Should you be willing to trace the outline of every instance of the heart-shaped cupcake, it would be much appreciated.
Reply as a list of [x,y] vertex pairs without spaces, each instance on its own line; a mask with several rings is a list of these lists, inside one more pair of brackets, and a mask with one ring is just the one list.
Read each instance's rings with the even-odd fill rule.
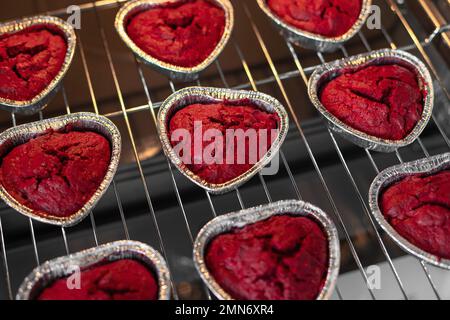
[[434,93],[431,76],[424,64],[416,57],[406,52],[398,50],[384,49],[328,63],[317,68],[309,80],[308,89],[309,97],[316,108],[327,120],[330,127],[349,140],[362,147],[383,152],[390,152],[414,142],[427,125],[433,110]]
[[[170,300],[170,277],[167,265],[162,256],[153,248],[145,244],[135,241],[117,241],[48,261],[33,270],[24,280],[17,293],[16,300],[157,300]],[[81,277],[81,283],[66,279],[79,270]],[[68,287],[69,282],[74,287]]]
[[0,134],[0,155],[1,159],[0,174],[0,197],[12,208],[25,215],[42,222],[66,227],[74,225],[87,216],[97,202],[106,191],[116,171],[120,157],[121,145],[120,133],[115,125],[107,118],[90,113],[78,113],[22,125],[9,129]]
[[337,49],[344,43],[358,33],[369,15],[372,0],[332,0],[322,1],[300,0],[257,0],[260,7],[265,13],[289,40],[300,45],[300,46],[318,51],[333,51]]
[[230,38],[234,23],[234,16],[232,4],[227,0],[139,0],[128,2],[120,9],[116,17],[115,26],[121,38],[137,57],[174,79],[185,80],[192,80],[198,78],[198,74],[209,66],[220,54]]
[[206,190],[217,194],[231,191],[251,178],[266,166],[274,158],[285,138],[288,130],[288,116],[283,106],[275,99],[262,93],[251,91],[239,91],[226,89],[195,87],[183,89],[173,94],[161,105],[158,117],[158,126],[159,134],[165,153],[174,165],[189,179]]
[[398,165],[388,168],[379,174],[374,180],[369,191],[369,202],[372,213],[377,221],[387,233],[402,249],[427,262],[442,268],[450,270],[450,208],[450,153],[447,153]]
[[332,293],[339,273],[340,259],[339,237],[334,224],[322,210],[308,203],[292,200],[288,200],[248,209],[215,218],[201,229],[194,244],[194,259],[195,265],[202,278],[209,288],[220,300],[303,300],[328,299]]
[[58,18],[46,16],[39,16],[0,24],[0,108],[11,112],[34,113],[42,109],[57,91],[62,80],[70,65],[74,55],[76,40],[75,32],[69,24]]

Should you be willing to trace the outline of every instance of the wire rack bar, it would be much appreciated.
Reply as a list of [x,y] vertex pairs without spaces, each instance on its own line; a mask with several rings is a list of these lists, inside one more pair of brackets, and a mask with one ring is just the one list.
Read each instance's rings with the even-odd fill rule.
[[[367,216],[374,231],[378,242],[385,257],[386,258],[390,268],[393,273],[401,291],[403,296],[407,301],[408,297],[405,288],[397,270],[396,269],[384,243],[381,238],[376,225],[368,209],[365,201],[356,183],[347,163],[339,146],[333,134],[328,127],[328,132],[332,141],[334,147],[338,155],[342,165],[346,173],[349,178],[354,189],[363,208],[366,215]],[[297,65],[301,68],[298,58],[291,44],[287,43],[290,48],[291,53],[292,53]],[[317,54],[319,58],[322,63],[326,63],[326,62],[322,54],[319,51]],[[344,56],[348,56],[343,46],[342,49]],[[361,39],[365,39],[363,35]]]
[[[393,272],[405,298],[407,297],[404,287],[390,257],[373,220],[368,211],[364,201],[361,196],[361,194],[357,187],[355,182],[342,154],[336,141],[331,131],[329,130],[330,135],[344,167],[362,203],[374,229],[378,240]],[[431,287],[437,298],[440,299],[440,296],[424,261],[420,261],[423,269]],[[396,46],[384,27],[381,28],[382,32],[386,39],[390,44],[392,48],[396,48]],[[359,36],[364,46],[366,47],[367,51],[371,51],[370,45],[361,31]],[[433,119],[441,134],[447,143],[448,140],[442,129],[441,130],[440,125],[433,116]],[[417,140],[424,153],[428,158],[429,154],[420,138]],[[318,53],[319,58],[323,64],[325,61],[322,54]],[[344,47],[340,48],[346,58],[348,55]],[[368,150],[365,150],[370,157],[372,164],[374,164],[373,158]],[[291,53],[295,56],[295,52],[289,43]],[[375,164],[375,168],[378,174],[379,172]]]
[[[259,86],[262,85],[271,84],[276,82],[276,78],[273,76],[268,76],[268,77],[252,81],[255,83],[248,82],[229,87],[232,89],[237,90],[241,90],[252,89],[254,83]],[[279,80],[286,80],[301,76],[301,75],[297,68],[293,70],[287,71],[279,74]],[[148,107],[148,105],[141,105],[137,106],[126,108],[126,112],[129,114],[145,111]],[[119,111],[115,111],[103,114],[105,117],[113,118],[122,116],[123,112],[122,110],[117,110]],[[315,66],[304,67],[303,69],[306,75],[312,74],[316,68],[321,65],[313,65]],[[410,51],[416,48],[413,43],[412,45],[405,46],[397,48],[396,46],[392,47],[393,49],[397,49],[406,51]],[[153,102],[152,106],[156,109],[160,107],[163,101],[159,101],[157,102]],[[422,42],[423,47],[430,45]],[[381,31],[387,32],[382,26]],[[248,64],[244,69],[248,68]]]
[[[93,238],[96,245],[97,246],[99,245],[97,233],[96,224],[93,209],[89,214],[90,219],[92,227],[93,234]],[[62,91],[63,99],[64,101],[67,114],[71,113],[70,105],[69,105],[66,93],[64,86],[63,85]],[[63,233],[63,239],[65,243],[66,251],[68,251],[68,246],[67,239],[65,235],[65,230]],[[43,116],[42,112],[40,112],[40,120],[42,120]]]
[[[375,224],[373,220],[368,211],[364,201],[362,201],[366,212],[368,215],[372,225],[374,229],[378,240],[393,272],[405,298],[408,299],[403,285],[400,279],[398,272],[395,268],[392,261],[382,240]],[[345,161],[334,137],[330,130],[329,131],[331,136],[334,144],[348,175],[352,181],[352,183],[357,191],[359,197],[360,197],[360,193],[357,187]],[[433,291],[438,299],[440,299],[440,296],[432,279],[431,275],[427,269],[424,261],[420,261],[421,265],[426,276]],[[371,51],[371,47],[362,32],[360,32],[359,36],[367,51]],[[381,29],[384,30],[383,34],[390,44],[392,48],[396,47],[392,40],[392,39],[384,28]],[[418,142],[424,152],[427,157],[429,154],[422,142],[420,138],[418,138]],[[345,57],[349,56],[348,55],[344,47],[341,47],[342,50]],[[322,63],[326,63],[325,62],[322,55],[318,53],[320,59]],[[372,163],[374,163],[370,153],[366,150],[369,156]],[[379,173],[378,168],[375,167],[377,173]]]
[[[368,283],[367,275],[355,248],[347,228],[333,198],[314,154],[304,133],[299,120],[292,105],[282,82],[279,76],[278,72],[260,32],[253,20],[252,15],[245,2],[242,5],[257,39],[271,70],[275,77],[278,86],[281,92],[291,114],[293,120],[301,137],[301,138],[305,145],[306,149],[321,182],[322,186],[333,209],[333,211],[345,236],[353,257],[365,282]],[[372,288],[368,286],[367,288],[372,299],[376,299]]]
[[[432,289],[438,300],[442,299],[441,298],[439,293],[429,272],[425,262],[422,260],[420,260],[421,265],[423,270]],[[427,150],[420,137],[417,140],[420,146],[426,157],[429,157],[429,153]],[[389,43],[392,48],[395,48],[396,46],[392,39],[389,35],[386,30],[383,33],[386,39]],[[367,50],[370,51],[371,49],[365,37],[361,32],[360,34],[361,38],[365,44],[364,44]],[[370,153],[366,150],[368,155],[370,156],[370,161],[374,162]],[[439,127],[439,124],[433,116],[434,123]],[[443,137],[446,138],[442,130],[439,130]],[[375,167],[377,173],[378,175],[379,171],[377,167]],[[399,155],[399,153],[397,150],[396,154]]]
[[[193,236],[191,227],[182,201],[175,177],[173,171],[172,166],[169,159],[166,159],[170,173],[171,179],[180,208],[182,212],[183,217],[188,233],[191,244],[195,243],[194,242],[194,236]],[[205,284],[203,287],[208,299],[212,299],[208,289]],[[174,85],[172,81],[170,81],[170,88],[171,86],[173,92],[177,91],[176,90]],[[214,206],[212,202],[210,204],[213,211],[214,213],[215,211]],[[155,120],[154,118],[156,127],[157,126],[156,117]],[[204,191],[207,193],[209,192]]]
[[[97,25],[99,29],[103,48],[105,52],[110,70],[112,75],[117,95],[123,112],[123,116],[127,129],[130,142],[143,186],[148,206],[150,210],[152,220],[157,233],[160,249],[167,262],[168,260],[160,229],[156,216],[150,194],[148,186],[139,157],[133,131],[127,114],[125,111],[126,109],[122,93],[118,79],[107,39],[97,8],[94,2],[94,9]],[[171,279],[172,292],[176,300],[178,297],[175,285]]]
[[[255,80],[250,67],[238,43],[232,38],[230,42],[239,57],[243,72],[249,81],[231,87],[219,60],[214,63],[220,79],[226,88],[257,90],[258,86],[269,84],[275,84],[282,94],[298,132],[333,211],[340,230],[343,234],[362,279],[367,283],[367,275],[346,225],[337,206],[320,167],[301,126],[300,117],[294,108],[283,82],[284,80],[301,77],[306,84],[309,76],[319,65],[303,68],[299,56],[292,45],[285,41],[297,69],[281,73],[277,69],[276,65],[246,3],[239,2],[236,6],[241,6],[249,19],[249,23],[272,74],[266,78]],[[107,38],[102,23],[98,10],[111,9],[120,6],[126,0],[102,0],[80,5],[81,12],[94,12],[97,25],[100,32],[101,41],[107,60],[121,110],[104,114],[110,118],[120,117],[124,120],[150,214],[156,233],[161,252],[167,261],[166,250],[150,194],[150,187],[145,177],[139,156],[131,122],[128,115],[134,113],[148,110],[156,127],[157,123],[155,108],[159,108],[162,102],[152,102],[150,90],[140,63],[136,60],[137,70],[148,104],[127,108],[125,104],[123,95]],[[370,212],[342,151],[332,131],[328,129],[328,133],[342,166],[369,221],[384,256],[404,298],[408,298],[404,285]],[[393,13],[401,22],[414,44],[398,48],[402,50],[412,50],[417,48],[440,84],[447,98],[449,94],[425,49],[440,32],[435,32],[424,40],[420,40],[397,4],[392,0],[386,0]],[[77,47],[80,53],[82,65],[95,113],[100,114],[92,80],[81,36],[77,31]],[[193,242],[194,236],[172,165],[167,159],[171,181],[190,241]],[[0,231],[1,251],[8,297],[12,299],[11,279],[2,220],[0,216]],[[119,210],[120,218],[126,239],[131,239],[118,188],[114,180],[112,186]],[[303,199],[294,175],[283,151],[280,149],[280,157],[285,168],[293,189],[298,199]],[[420,260],[421,267],[437,299],[441,299],[440,295],[425,262]],[[40,262],[33,220],[29,219],[29,225],[36,264]],[[450,150],[450,140],[437,119],[433,116],[433,123]],[[263,175],[259,174],[258,178],[268,202],[272,202],[270,191]],[[93,211],[90,215],[93,237],[96,245],[99,244],[96,224]],[[365,149],[368,160],[376,173],[381,172],[371,152]],[[396,49],[397,47],[383,25],[380,30],[390,47]],[[218,216],[211,194],[205,191],[205,195],[211,209],[212,217]],[[361,31],[358,35],[366,51],[371,51],[371,45]],[[70,253],[69,245],[65,228],[60,228],[66,253]],[[70,114],[70,106],[64,85],[61,91],[67,113]],[[235,190],[240,207],[245,209],[245,200],[239,188]],[[426,158],[431,155],[420,137],[417,142]],[[66,8],[48,12],[49,15],[67,15]],[[376,299],[373,288],[366,286],[371,298]],[[404,162],[398,149],[395,154],[400,163]],[[178,298],[175,283],[171,283],[175,298]],[[339,299],[344,298],[338,286],[336,293]],[[321,64],[325,62],[323,55],[317,52]],[[349,56],[344,46],[340,49],[344,56]],[[176,90],[174,83],[170,81],[169,86],[172,91]],[[206,295],[211,300],[210,292],[204,287]],[[15,127],[15,118],[13,114],[12,120]],[[199,79],[198,85],[202,85]]]
[[[286,170],[290,179],[292,185],[299,200],[302,200],[302,197],[300,193],[299,189],[286,158],[282,149],[280,149],[279,153],[281,157]],[[254,91],[257,91],[257,86],[253,79],[250,68],[248,66],[240,48],[238,44],[233,40],[235,48],[241,60],[243,67],[246,72],[250,82]],[[272,199],[263,175],[260,172],[258,175],[261,183],[263,187],[267,200],[271,203]],[[223,71],[220,64],[219,60],[217,60],[216,65],[223,82],[226,88],[231,88],[225,79]],[[237,187],[236,191],[239,202],[242,209],[246,208],[241,196],[239,189]],[[340,300],[343,299],[338,285],[336,285],[336,292]]]
[[[77,37],[77,45],[80,52],[81,59],[83,70],[88,86],[89,92],[94,110],[95,114],[100,114],[99,111],[95,93],[93,86],[91,77],[87,61],[83,44],[80,34],[78,32]],[[122,224],[127,241],[130,239],[129,231],[127,225],[122,203],[115,179],[113,179],[112,183],[114,192],[118,206]],[[94,239],[97,239],[95,228],[95,220],[92,211],[90,214],[94,232]],[[67,101],[67,98],[64,98],[68,115],[70,113],[70,107]]]
[[430,69],[435,76],[448,99],[450,99],[449,93],[444,83],[440,77],[431,59],[425,50],[424,47],[415,33],[414,30],[403,14],[396,2],[392,0],[386,0],[387,4],[389,5],[391,9],[396,15],[400,20],[406,30],[410,36],[416,47],[428,65]]
[[[424,260],[420,260],[421,265],[431,287],[438,300],[441,300],[441,297],[438,291],[430,273],[426,264]],[[439,123],[436,118],[432,114],[432,119],[439,132],[443,138],[446,143],[448,148],[450,149],[450,145],[448,137],[442,129]],[[418,143],[426,158],[428,158],[430,155],[428,151],[422,141],[420,137],[417,140]],[[393,48],[397,47],[389,35],[385,30],[383,33],[386,39]],[[417,45],[420,52],[421,50],[422,55],[428,56],[422,46],[422,51],[419,47],[421,46],[420,42],[419,44],[415,41],[416,47]],[[403,161],[398,150],[397,149],[396,154],[400,162],[403,163]],[[400,18],[405,27],[409,31],[413,32],[413,29],[407,27],[401,18]],[[437,77],[440,84],[442,85],[443,83],[439,78],[438,74],[434,73],[435,77]],[[394,7],[394,10],[399,17],[398,6],[396,11]],[[426,60],[431,62],[430,58],[426,59]],[[447,96],[448,98],[448,92],[446,91]]]
[[[301,200],[302,198],[297,184],[292,173],[292,171],[287,161],[282,149],[280,149],[279,153],[282,160],[284,166],[287,172],[290,179],[291,183],[298,198]],[[257,92],[257,84],[253,81],[253,77],[251,71],[246,62],[239,46],[233,39],[234,44],[237,52],[241,59],[241,62],[249,80],[252,85],[252,90]],[[272,203],[272,199],[263,175],[260,173],[258,173],[259,178],[265,193],[268,201]],[[230,88],[229,84],[225,79],[223,70],[219,61],[216,61],[216,66],[224,84],[226,88]],[[243,207],[243,201],[239,198],[239,202],[241,203],[241,207]],[[237,195],[239,196],[239,191]]]
[[3,265],[5,272],[5,279],[7,290],[8,297],[11,301],[13,299],[13,295],[12,291],[11,280],[10,276],[9,267],[6,250],[6,246],[3,229],[3,225],[1,217],[0,218],[0,233],[1,247],[2,251]]
[[[369,212],[360,192],[337,143],[331,131],[329,129],[330,136],[343,165],[361,202],[370,221],[376,233],[377,238],[384,254],[386,257],[398,283],[403,295],[406,299],[408,298],[403,284],[395,267],[379,234],[375,224]],[[306,83],[307,78],[302,68],[294,49],[290,43],[286,41],[301,75],[305,82]],[[424,271],[431,286],[438,299],[440,299],[439,293],[437,291],[430,274],[427,269],[424,262],[421,262]],[[370,46],[363,34],[361,32],[359,35],[365,47],[370,51]],[[418,142],[423,149],[425,154],[428,154],[421,140],[419,138]],[[392,41],[385,29],[383,28],[384,32],[383,33],[387,39]],[[319,52],[318,55],[322,63],[326,63],[322,56]],[[349,56],[343,46],[342,49],[344,56]],[[248,10],[246,15],[250,16]],[[259,41],[261,42],[260,37],[257,36]],[[254,33],[259,33],[256,29]],[[447,137],[443,134],[443,138]],[[439,126],[439,123],[435,123]],[[442,130],[439,131],[443,133]]]
[[[40,263],[39,255],[37,245],[36,239],[35,235],[34,224],[31,218],[28,218],[29,228],[30,228],[31,238],[33,246],[34,253],[36,264],[37,265],[41,264]],[[13,113],[11,114],[12,120],[12,124],[14,128],[16,125],[16,118],[14,114]]]

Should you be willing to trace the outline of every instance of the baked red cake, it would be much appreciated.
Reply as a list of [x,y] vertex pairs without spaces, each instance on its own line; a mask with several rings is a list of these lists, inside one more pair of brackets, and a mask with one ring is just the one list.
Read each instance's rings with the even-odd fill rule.
[[450,170],[445,170],[438,173],[430,175],[426,175],[420,174],[409,176],[398,182],[386,188],[382,194],[380,200],[380,208],[386,219],[399,234],[413,244],[425,251],[442,258],[450,259]]
[[346,72],[325,84],[321,89],[320,98],[322,105],[337,118],[353,128],[375,137],[392,140],[400,140],[405,138],[413,129],[421,118],[422,114],[425,95],[419,86],[417,75],[405,67],[395,64],[389,65],[372,65],[359,70]]
[[[234,104],[227,102],[208,104],[193,104],[185,107],[174,114],[170,120],[169,131],[172,147],[185,142],[178,138],[174,131],[181,129],[187,130],[191,137],[190,145],[191,153],[190,158],[183,154],[179,155],[188,158],[187,168],[205,181],[215,184],[225,183],[241,175],[249,170],[263,157],[265,153],[259,152],[251,153],[254,148],[265,142],[268,151],[277,135],[272,134],[271,130],[277,130],[279,121],[278,115],[266,112],[249,102],[244,100]],[[209,153],[205,150],[213,143],[220,143],[216,140],[211,140],[206,138],[208,130],[218,130],[223,138],[223,151],[221,156],[217,155],[217,161],[209,162],[202,156]],[[258,142],[257,146],[250,147],[250,139],[245,139],[245,146],[242,139],[234,138],[234,149],[231,143],[227,145],[227,130],[235,130],[236,134],[239,129],[246,133],[253,128]],[[195,148],[194,139],[203,139],[202,148]],[[202,125],[201,130],[194,131],[195,122]],[[262,130],[267,130],[267,139],[263,140]],[[228,162],[227,159],[235,159]],[[231,137],[228,141],[232,141]]]
[[223,9],[209,1],[203,0],[188,0],[153,8],[138,13],[130,19],[126,27],[127,33],[136,45],[145,52],[159,60],[175,65],[183,67],[193,67],[198,65],[204,61],[213,51],[221,39],[224,32],[225,24],[225,13]]
[[60,279],[56,281],[51,285],[43,290],[37,300],[156,300],[158,297],[158,286],[157,281],[151,271],[146,267],[137,261],[128,259],[124,259],[113,262],[88,269],[81,272],[81,278],[80,282],[81,288],[69,289],[67,283],[67,278]]
[[59,217],[67,217],[77,212],[92,197],[104,178],[110,163],[111,150],[109,141],[103,136],[94,132],[72,131],[69,127],[59,132],[51,130],[30,140],[23,144],[15,147],[3,157],[0,169],[0,180],[8,193],[20,203],[32,209],[37,215]]
[[207,249],[205,259],[208,270],[220,286],[235,299],[244,300],[309,300],[316,299],[320,292],[326,279],[328,267],[328,242],[323,230],[315,221],[307,217],[291,216],[282,215],[252,224],[240,229],[235,229],[228,233],[222,234],[213,239]]
[[0,97],[12,100],[21,101],[31,100],[46,88],[59,72],[64,62],[67,50],[67,44],[65,40],[59,33],[46,27],[31,27],[19,32],[0,36]]
[[361,12],[362,6],[362,0],[271,0],[267,0],[268,7],[286,23],[296,28],[316,34],[322,35],[328,37],[336,37],[345,34],[356,22]]

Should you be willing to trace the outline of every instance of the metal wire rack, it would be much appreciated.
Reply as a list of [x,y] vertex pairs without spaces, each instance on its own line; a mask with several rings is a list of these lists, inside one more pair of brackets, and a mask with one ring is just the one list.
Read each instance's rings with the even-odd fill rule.
[[[290,61],[281,63],[273,58],[272,50],[262,28],[254,17],[256,12],[250,9],[248,1],[234,1],[236,11],[245,16],[246,26],[251,32],[247,37],[255,43],[253,48],[262,54],[265,73],[255,69],[246,58],[250,46],[243,47],[242,39],[232,38],[228,46],[239,63],[244,81],[234,84],[235,79],[223,69],[221,58],[209,68],[217,76],[218,82],[202,77],[195,84],[200,86],[205,83],[229,88],[267,91],[279,97],[289,111],[293,127],[290,134],[295,137],[296,149],[283,147],[281,153],[281,174],[288,178],[289,184],[281,187],[291,191],[274,190],[279,186],[272,177],[260,175],[253,179],[253,184],[258,185],[257,202],[266,203],[281,197],[305,199],[325,208],[336,223],[341,239],[341,243],[348,267],[344,267],[335,294],[334,299],[357,298],[379,299],[385,297],[380,290],[367,285],[370,275],[367,269],[371,264],[366,252],[362,257],[359,240],[352,231],[352,223],[348,222],[347,213],[338,202],[339,193],[335,184],[331,185],[328,179],[329,166],[316,151],[316,143],[304,129],[307,125],[292,99],[291,82],[295,83],[296,90],[305,92],[308,78],[318,64],[326,62],[328,55],[316,52],[316,62],[306,66],[303,59],[304,51],[298,49],[281,37],[276,38],[276,46],[282,46],[289,53]],[[136,139],[134,116],[150,117],[148,126],[156,126],[156,111],[162,101],[155,101],[146,67],[134,60],[136,71],[146,102],[140,105],[129,105],[124,96],[123,83],[115,56],[112,51],[107,29],[114,26],[104,22],[105,14],[114,14],[123,1],[103,0],[80,5],[83,16],[90,15],[99,31],[99,40],[95,45],[102,50],[119,106],[118,110],[103,112],[95,92],[95,82],[103,80],[93,77],[83,38],[78,31],[78,61],[90,96],[92,105],[90,111],[101,114],[121,123],[123,140],[128,140],[134,160],[132,166],[140,183],[150,224],[140,226],[152,234],[153,243],[167,259],[173,276],[172,287],[175,298],[194,297],[186,292],[186,284],[175,265],[171,251],[174,247],[168,239],[177,232],[166,228],[161,221],[168,222],[158,210],[152,192],[157,186],[148,178]],[[319,121],[315,122],[325,133],[325,143],[330,145],[338,162],[338,170],[352,192],[350,196],[360,209],[356,214],[367,227],[371,244],[382,256],[372,264],[384,265],[382,271],[383,283],[394,293],[388,297],[408,299],[416,297],[411,283],[416,277],[426,279],[420,284],[425,284],[435,299],[450,298],[443,285],[450,275],[431,266],[422,261],[410,260],[408,264],[417,264],[412,275],[402,274],[403,263],[393,244],[379,229],[369,211],[367,203],[367,186],[362,185],[361,175],[372,177],[394,160],[384,161],[391,156],[402,162],[405,154],[412,158],[428,157],[431,153],[426,141],[427,137],[418,139],[412,152],[409,147],[389,155],[381,155],[368,150],[357,150],[358,160],[364,162],[372,172],[362,172],[355,162],[355,149],[350,147]],[[230,206],[222,205],[233,197],[238,202],[238,208],[244,208],[252,202],[245,196],[251,193],[243,187],[224,198],[196,189],[195,193],[203,192],[202,223],[195,220],[187,200],[192,194],[183,194],[185,181],[166,159],[164,172],[168,175],[169,186],[173,191],[179,216],[177,220],[182,227],[181,240],[191,246],[201,224],[220,214],[230,211]],[[443,107],[448,108],[448,93],[445,81],[427,49],[433,45],[433,40],[447,30],[447,26],[440,26],[427,37],[419,37],[402,7],[393,0],[385,0],[389,9],[386,14],[392,15],[409,38],[409,43],[401,46],[394,42],[388,30],[383,26],[377,31],[384,39],[384,47],[397,48],[416,53],[424,60],[434,75],[443,103]],[[3,221],[5,216],[0,213],[0,238],[4,280],[0,281],[0,292],[4,290],[6,298],[13,299],[19,276],[14,275],[19,259],[10,260],[11,250],[6,233],[8,227]],[[124,188],[120,188],[120,183],[116,178],[110,187],[119,215],[118,220],[126,239],[130,239],[135,223],[130,224],[130,220],[136,218],[123,206]],[[312,174],[318,183],[321,194],[315,202],[309,191],[302,187],[303,177],[297,166],[292,164],[292,153],[303,152],[309,163],[304,166],[311,169]],[[442,125],[434,115],[426,131],[441,142],[437,150],[450,151],[450,141]],[[27,266],[29,270],[43,261],[35,223],[30,218],[28,222],[34,261],[34,265]],[[57,232],[66,254],[73,251],[69,235],[73,231],[62,229],[51,229],[54,239]],[[89,229],[95,245],[101,243],[95,212],[90,212]],[[373,46],[363,30],[358,34],[357,39],[366,51],[371,51]],[[72,113],[68,91],[63,86],[61,94],[65,106],[60,113]],[[169,93],[187,85],[168,81]],[[207,289],[200,286],[200,298],[212,298]],[[337,57],[349,56],[348,49],[342,45]],[[47,12],[53,15],[66,16],[66,9]],[[355,292],[355,283],[348,285],[354,278],[362,290]],[[46,252],[44,256],[55,257],[55,253]],[[16,125],[16,117],[12,115],[12,126]],[[44,118],[45,110],[39,114],[40,120]],[[237,24],[236,29],[245,27]]]

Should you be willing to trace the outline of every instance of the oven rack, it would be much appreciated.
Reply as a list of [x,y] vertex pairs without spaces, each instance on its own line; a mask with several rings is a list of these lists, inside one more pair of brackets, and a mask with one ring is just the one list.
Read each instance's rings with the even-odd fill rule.
[[[313,166],[331,210],[328,212],[337,225],[342,242],[348,249],[364,283],[368,283],[367,265],[364,266],[341,210],[338,206],[314,151],[304,131],[301,116],[293,104],[283,81],[297,78],[299,88],[305,91],[308,77],[318,65],[303,67],[301,52],[283,38],[281,45],[286,46],[296,69],[280,72],[263,35],[246,1],[233,1],[235,8],[245,13],[257,44],[265,59],[270,75],[257,80],[251,66],[246,59],[246,54],[234,36],[228,44],[235,50],[247,79],[238,85],[230,86],[219,59],[211,68],[215,68],[223,86],[238,89],[258,90],[260,86],[273,85],[282,97],[282,102],[287,108],[297,134]],[[153,186],[147,181],[140,158],[130,115],[137,113],[149,113],[153,122],[156,126],[156,110],[162,102],[153,102],[149,82],[144,75],[143,66],[136,59],[136,70],[142,83],[142,89],[147,99],[147,104],[136,106],[126,106],[116,66],[105,28],[113,28],[113,25],[103,25],[101,12],[105,10],[115,10],[126,0],[103,0],[80,5],[82,14],[93,13],[100,33],[100,46],[104,51],[121,110],[102,114],[112,119],[119,118],[125,122],[126,131],[122,133],[123,139],[129,139],[150,215],[155,229],[159,249],[164,256],[168,254],[163,238],[150,190]],[[393,0],[385,0],[392,14],[407,32],[412,43],[398,47],[384,26],[379,30],[385,39],[386,47],[418,52],[418,56],[424,60],[441,90],[447,108],[449,95],[443,78],[427,52],[427,48],[432,46],[434,40],[448,30],[448,25],[437,26],[434,32],[420,40],[409,20],[402,6]],[[341,169],[345,174],[361,207],[361,214],[368,223],[379,247],[400,291],[402,298],[409,299],[408,290],[392,256],[387,249],[386,240],[371,215],[366,201],[367,197],[358,184],[357,179],[359,172],[353,171],[346,159],[346,155],[339,141],[331,130],[326,129],[329,139],[340,162]],[[180,179],[170,162],[167,159],[167,168],[180,212],[188,235],[187,241],[193,242],[196,234],[191,225],[179,187]],[[0,215],[0,228],[1,256],[5,277],[0,286],[5,286],[8,299],[15,298],[10,274],[14,268],[8,261],[8,240],[4,235],[5,226]],[[83,40],[78,32],[78,59],[80,59],[92,102],[92,111],[102,115],[96,97],[93,78],[91,74]],[[292,187],[298,199],[302,199],[302,194],[286,154],[287,150],[283,148],[280,153],[282,165],[288,176]],[[111,186],[113,190],[120,215],[120,219],[126,239],[130,239],[130,235],[126,212],[123,208],[120,191],[115,180]],[[437,300],[442,298],[439,288],[430,270],[431,266],[418,260],[421,270]],[[450,150],[450,141],[443,127],[434,114],[429,126],[439,133],[447,149]],[[34,222],[30,218],[29,227],[36,265],[41,263]],[[362,151],[373,170],[374,177],[382,168],[377,159],[377,154],[367,149]],[[271,202],[272,198],[270,188],[264,176],[257,175],[263,191],[261,195],[262,202]],[[209,204],[211,219],[218,214],[215,203],[215,196],[205,191],[205,200]],[[99,244],[95,215],[92,211],[90,217],[91,229],[95,244]],[[68,229],[60,228],[60,233],[66,253],[70,254],[70,245],[67,235]],[[362,30],[357,36],[367,52],[372,50],[371,44]],[[65,113],[71,113],[71,108],[65,86],[60,92],[64,100]],[[423,154],[420,157],[429,157],[430,153],[422,139],[418,138],[416,143]],[[245,208],[245,199],[240,189],[234,191],[241,208]],[[366,286],[369,298],[378,299],[376,289]],[[335,299],[344,299],[347,294],[341,290],[338,282]],[[171,92],[180,89],[184,85],[168,81]],[[401,148],[393,154],[400,163],[404,161]],[[47,12],[52,15],[66,16],[66,9]],[[322,64],[326,62],[326,56],[317,51],[316,56]],[[176,283],[172,283],[174,298],[178,298],[179,289]],[[341,46],[340,51],[342,58],[349,55],[345,46]],[[209,291],[204,287],[205,297],[211,299]],[[16,117],[12,114],[12,125],[16,126]],[[196,84],[201,86],[204,79],[200,78]],[[39,118],[44,119],[44,113],[40,112]]]

